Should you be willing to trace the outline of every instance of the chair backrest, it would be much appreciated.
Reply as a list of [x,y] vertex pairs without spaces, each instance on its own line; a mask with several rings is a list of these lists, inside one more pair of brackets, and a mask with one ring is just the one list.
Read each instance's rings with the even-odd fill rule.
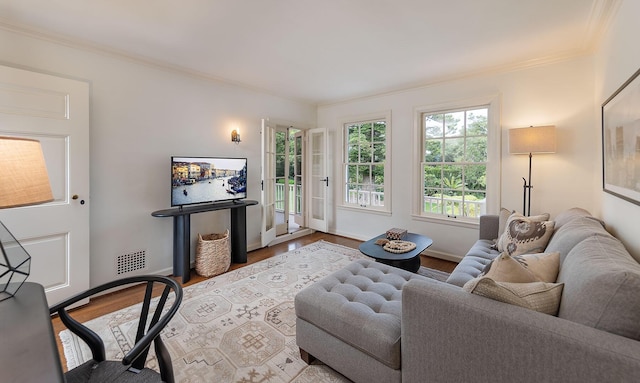
[[[176,281],[168,277],[152,275],[143,275],[124,278],[98,286],[60,302],[50,308],[50,313],[58,313],[62,322],[75,334],[85,341],[92,351],[93,359],[97,362],[105,361],[105,354],[104,343],[97,334],[71,317],[65,309],[77,302],[107,290],[132,284],[146,284],[136,335],[135,344],[122,360],[123,365],[130,365],[129,370],[143,370],[151,343],[153,342],[162,380],[166,382],[173,382],[173,372],[170,355],[159,334],[177,312],[182,300],[182,288]],[[174,292],[174,297],[169,307],[165,308],[170,298],[170,292]],[[162,289],[159,297],[154,297],[158,287]]]

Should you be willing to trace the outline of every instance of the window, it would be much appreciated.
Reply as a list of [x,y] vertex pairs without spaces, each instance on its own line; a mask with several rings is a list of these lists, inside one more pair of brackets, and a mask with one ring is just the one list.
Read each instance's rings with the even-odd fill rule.
[[421,191],[420,214],[424,216],[442,216],[450,218],[465,218],[476,219],[487,211],[487,191],[489,152],[489,105],[455,110],[420,113],[422,138],[421,163]]
[[344,189],[343,204],[347,206],[371,210],[390,211],[390,195],[388,161],[389,155],[387,148],[387,138],[389,134],[388,121],[389,117],[376,118],[344,123],[344,156],[343,161],[344,179]]

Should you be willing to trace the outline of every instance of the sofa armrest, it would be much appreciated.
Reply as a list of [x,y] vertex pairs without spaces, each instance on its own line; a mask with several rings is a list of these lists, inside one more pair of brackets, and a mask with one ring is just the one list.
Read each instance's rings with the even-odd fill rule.
[[483,297],[468,293],[457,287],[436,281],[411,280],[403,287],[402,308],[402,383],[421,382],[541,382],[545,381],[570,382],[600,381],[617,382],[636,381],[640,373],[640,342],[555,317],[499,302]]
[[494,240],[498,238],[499,226],[499,215],[481,215],[479,223],[479,239],[490,240]]

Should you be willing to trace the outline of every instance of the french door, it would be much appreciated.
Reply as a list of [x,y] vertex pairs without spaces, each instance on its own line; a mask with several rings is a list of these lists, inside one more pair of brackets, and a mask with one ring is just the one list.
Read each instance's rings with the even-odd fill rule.
[[275,125],[271,123],[268,119],[262,119],[261,129],[262,149],[262,164],[261,168],[262,184],[261,198],[262,208],[261,243],[262,247],[266,246],[276,238],[275,185],[276,142],[275,131],[276,133]]
[[309,185],[308,189],[309,213],[308,218],[309,228],[323,232],[327,232],[327,198],[329,187],[329,182],[327,160],[327,150],[328,150],[326,129],[320,128],[308,130],[309,149],[308,150],[309,165],[308,178]]

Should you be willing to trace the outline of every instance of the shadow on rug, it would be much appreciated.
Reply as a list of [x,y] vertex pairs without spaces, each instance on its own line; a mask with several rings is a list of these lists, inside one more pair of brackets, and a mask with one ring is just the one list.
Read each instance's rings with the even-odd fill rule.
[[[185,288],[183,301],[179,311],[162,334],[172,357],[176,382],[310,382],[350,382],[346,378],[322,364],[307,365],[300,357],[295,338],[294,295],[308,285],[360,258],[367,258],[357,250],[323,241],[320,241],[229,272]],[[136,325],[141,305],[135,305],[87,322],[87,326],[95,331],[105,340],[107,359],[120,359],[134,344]],[[92,356],[88,347],[66,329],[60,335],[69,369],[81,364]],[[421,267],[419,274],[439,280],[445,280],[449,274]],[[158,369],[155,357],[151,354],[147,367]]]

